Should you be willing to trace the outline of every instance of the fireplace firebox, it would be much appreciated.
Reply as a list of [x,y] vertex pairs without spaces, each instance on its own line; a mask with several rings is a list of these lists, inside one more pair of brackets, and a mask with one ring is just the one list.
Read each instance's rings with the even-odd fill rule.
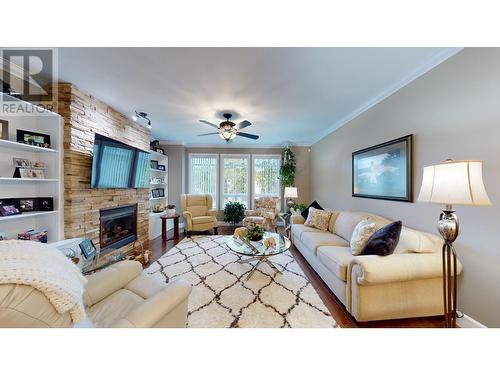
[[110,250],[119,248],[133,242],[137,239],[137,204],[133,205],[125,206],[100,210],[100,244],[101,254]]

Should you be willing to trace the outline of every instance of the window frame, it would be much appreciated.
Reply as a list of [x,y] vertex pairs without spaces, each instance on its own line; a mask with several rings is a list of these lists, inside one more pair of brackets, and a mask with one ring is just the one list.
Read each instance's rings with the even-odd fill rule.
[[[255,198],[257,197],[255,185],[256,181],[255,176],[255,159],[278,159],[278,175],[279,177],[279,170],[281,166],[281,154],[252,154],[251,176],[252,186],[251,188],[252,196],[251,198],[252,208],[253,209]],[[282,187],[281,182],[278,177],[278,195],[281,204],[282,196]],[[261,196],[266,196],[264,195],[258,195]]]
[[241,158],[247,160],[247,179],[246,183],[247,187],[247,200],[245,205],[246,209],[250,209],[251,198],[252,194],[252,187],[251,183],[252,179],[251,172],[252,174],[252,167],[251,162],[252,154],[245,154],[221,153],[219,156],[219,179],[220,183],[219,196],[219,203],[222,211],[224,208],[224,158]]
[[191,162],[192,158],[211,158],[216,159],[216,163],[215,174],[216,172],[215,181],[215,196],[212,196],[213,204],[213,209],[219,210],[220,183],[219,177],[220,173],[220,155],[217,153],[188,153],[188,188],[187,190],[189,194],[196,194],[192,192],[192,178],[193,176],[191,167],[192,167]]

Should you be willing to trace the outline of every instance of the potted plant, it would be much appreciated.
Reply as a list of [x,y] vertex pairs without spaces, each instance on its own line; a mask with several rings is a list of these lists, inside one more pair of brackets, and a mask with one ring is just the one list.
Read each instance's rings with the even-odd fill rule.
[[295,155],[290,146],[286,146],[288,147],[283,148],[281,156],[281,166],[279,172],[279,176],[283,187],[287,187],[294,186],[295,175],[296,169],[296,162]]
[[238,202],[229,202],[225,205],[224,210],[224,221],[232,224],[233,226],[234,227],[244,219],[244,215],[245,207],[242,203]]
[[247,228],[247,232],[246,236],[249,241],[258,241],[262,240],[265,231],[263,227],[257,224]]
[[293,214],[300,214],[308,207],[304,204],[294,204],[291,208],[291,210]]
[[166,214],[169,216],[174,216],[175,214],[175,207],[177,206],[173,205],[170,204],[166,206]]

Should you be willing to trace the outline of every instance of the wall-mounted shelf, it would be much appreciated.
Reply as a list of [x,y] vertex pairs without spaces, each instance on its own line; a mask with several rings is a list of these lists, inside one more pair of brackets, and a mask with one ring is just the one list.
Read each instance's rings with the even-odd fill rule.
[[35,217],[44,216],[43,215],[58,214],[58,213],[57,209],[56,211],[45,211],[25,212],[20,214],[8,216],[0,216],[0,221],[7,221],[23,219]]
[[0,182],[20,182],[25,183],[52,182],[59,182],[59,179],[55,179],[27,178],[20,178],[4,177],[0,177]]
[[150,168],[151,171],[161,173],[167,173],[167,171],[163,171],[158,169],[152,168]]
[[167,197],[159,197],[155,198],[150,198],[150,200],[154,200],[167,199]]
[[58,153],[58,150],[53,149],[49,148],[45,148],[32,145],[25,144],[12,141],[8,140],[0,139],[0,147],[3,147],[13,149],[35,152],[39,152]]

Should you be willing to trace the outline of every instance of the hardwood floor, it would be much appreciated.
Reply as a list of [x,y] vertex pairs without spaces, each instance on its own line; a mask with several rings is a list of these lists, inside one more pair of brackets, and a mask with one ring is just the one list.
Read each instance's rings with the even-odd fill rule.
[[[347,311],[344,306],[335,296],[307,262],[296,248],[292,245],[290,251],[308,278],[329,311],[340,327],[347,328],[440,328],[444,325],[442,317],[432,317],[405,319],[392,320],[369,322],[357,322]],[[185,237],[181,230],[179,240],[162,241],[161,236],[155,239],[150,241],[150,248],[152,252],[152,258],[149,264],[151,264],[172,248]],[[232,227],[219,227],[219,234],[224,235],[229,235],[233,233]],[[173,233],[169,232],[167,237],[171,238]],[[207,234],[206,232],[199,234]]]

